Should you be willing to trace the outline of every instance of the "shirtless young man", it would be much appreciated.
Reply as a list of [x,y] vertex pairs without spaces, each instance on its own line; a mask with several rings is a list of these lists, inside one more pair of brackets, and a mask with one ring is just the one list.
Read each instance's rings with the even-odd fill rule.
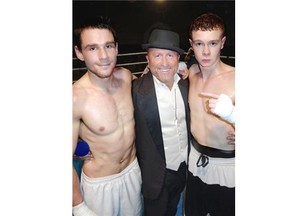
[[131,92],[132,75],[129,70],[122,68],[115,68],[118,51],[118,45],[115,30],[109,25],[109,21],[101,17],[75,30],[76,36],[74,49],[78,59],[85,62],[88,70],[80,79],[73,84],[73,153],[74,153],[79,137],[89,144],[90,150],[93,157],[84,161],[80,182],[74,166],[73,169],[73,212],[74,216],[87,215],[105,215],[114,216],[119,215],[136,216],[140,215],[141,209],[141,173],[136,156],[133,106]]
[[216,15],[210,13],[206,13],[195,19],[191,25],[190,30],[190,43],[198,63],[198,65],[193,65],[189,70],[189,103],[191,114],[191,132],[193,136],[191,149],[189,157],[189,168],[186,195],[185,212],[187,216],[201,216],[212,215],[231,216],[235,215],[235,145],[229,145],[226,140],[229,133],[234,133],[235,126],[234,125],[233,113],[235,101],[235,68],[224,63],[220,59],[220,53],[226,40],[224,23],[221,18]]

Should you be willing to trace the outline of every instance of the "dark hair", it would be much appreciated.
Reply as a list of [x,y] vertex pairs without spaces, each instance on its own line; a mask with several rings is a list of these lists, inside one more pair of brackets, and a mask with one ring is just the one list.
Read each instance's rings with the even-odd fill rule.
[[102,29],[106,29],[110,31],[113,35],[115,43],[117,43],[118,42],[116,32],[114,28],[112,26],[112,22],[111,24],[110,18],[102,16],[96,16],[98,17],[88,18],[83,22],[79,24],[74,28],[73,37],[73,44],[76,45],[81,51],[81,33],[86,29],[90,29],[88,28],[95,29],[93,28]]
[[218,29],[222,30],[222,38],[225,34],[225,25],[222,19],[222,18],[215,14],[208,12],[209,13],[205,13],[195,18],[190,26],[189,35],[192,40],[192,31],[199,31],[197,30],[205,31],[209,31]]

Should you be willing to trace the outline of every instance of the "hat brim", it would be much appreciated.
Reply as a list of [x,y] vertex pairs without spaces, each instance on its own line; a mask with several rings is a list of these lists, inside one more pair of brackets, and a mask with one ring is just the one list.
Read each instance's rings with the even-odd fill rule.
[[180,55],[183,54],[184,54],[184,50],[178,47],[172,46],[167,46],[167,44],[163,44],[159,43],[149,44],[149,43],[147,44],[142,44],[142,48],[148,50],[146,49],[153,48],[166,49],[178,52]]

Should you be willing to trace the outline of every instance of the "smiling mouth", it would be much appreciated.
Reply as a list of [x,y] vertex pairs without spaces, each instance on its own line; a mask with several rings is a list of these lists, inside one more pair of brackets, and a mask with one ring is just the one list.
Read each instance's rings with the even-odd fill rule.
[[107,68],[111,65],[110,64],[106,64],[104,65],[100,65],[101,68]]
[[166,73],[170,71],[170,69],[159,69],[160,71]]

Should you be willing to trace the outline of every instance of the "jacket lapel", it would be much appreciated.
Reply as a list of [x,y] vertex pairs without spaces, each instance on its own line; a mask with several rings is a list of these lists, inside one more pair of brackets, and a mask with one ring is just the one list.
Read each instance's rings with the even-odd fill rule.
[[146,121],[147,126],[156,146],[163,158],[165,159],[164,147],[163,142],[161,126],[157,100],[153,79],[151,72],[150,72],[144,76],[143,79],[142,87],[140,91],[140,92],[143,96],[141,103],[142,103],[141,107],[143,107],[143,114]]

